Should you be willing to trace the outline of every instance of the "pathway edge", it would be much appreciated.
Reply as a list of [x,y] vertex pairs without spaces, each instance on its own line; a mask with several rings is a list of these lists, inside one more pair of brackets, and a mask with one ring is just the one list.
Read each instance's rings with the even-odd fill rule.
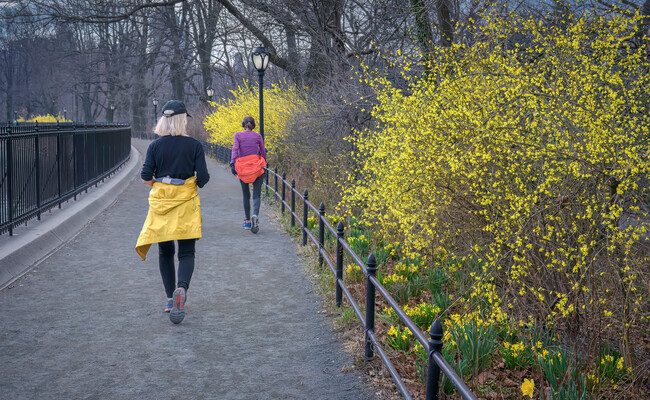
[[106,180],[93,192],[86,194],[56,215],[46,221],[35,224],[34,229],[19,236],[12,237],[7,243],[0,246],[0,290],[3,290],[9,286],[59,249],[78,234],[96,217],[103,211],[115,203],[120,194],[128,187],[128,183],[134,178],[133,172],[138,168],[141,155],[135,147],[131,145],[130,159],[118,171],[115,176]]

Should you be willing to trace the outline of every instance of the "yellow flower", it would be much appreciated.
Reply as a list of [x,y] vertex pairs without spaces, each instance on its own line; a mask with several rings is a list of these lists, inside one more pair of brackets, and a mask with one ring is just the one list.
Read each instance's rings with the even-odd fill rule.
[[616,368],[619,370],[623,369],[624,364],[624,360],[623,357],[619,357],[616,364]]
[[388,336],[392,336],[394,337],[399,335],[399,331],[395,326],[391,325],[388,332]]
[[525,378],[521,386],[521,390],[523,395],[528,397],[532,399],[533,398],[534,390],[534,380]]

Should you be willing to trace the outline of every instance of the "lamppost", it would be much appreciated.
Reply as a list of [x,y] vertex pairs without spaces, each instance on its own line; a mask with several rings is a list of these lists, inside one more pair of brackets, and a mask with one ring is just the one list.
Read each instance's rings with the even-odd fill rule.
[[157,118],[157,113],[158,99],[155,97],[154,96],[152,103],[153,101],[154,111],[154,119],[153,117],[154,122],[154,126],[155,126]]
[[211,101],[213,100],[214,91],[211,86],[209,86],[206,88],[206,92],[208,100]]
[[63,117],[65,123],[67,119],[67,111],[64,107],[63,112]]
[[109,107],[110,111],[110,117],[108,122],[111,122],[111,124],[114,120],[114,113],[116,108],[114,104],[112,102]]
[[259,78],[259,128],[262,138],[264,138],[264,129],[263,96],[263,79],[265,71],[268,65],[269,59],[269,54],[263,46],[259,46],[253,50],[251,57],[255,68],[257,69]]
[[17,119],[18,119],[17,111],[14,111],[14,123],[16,124],[18,123]]

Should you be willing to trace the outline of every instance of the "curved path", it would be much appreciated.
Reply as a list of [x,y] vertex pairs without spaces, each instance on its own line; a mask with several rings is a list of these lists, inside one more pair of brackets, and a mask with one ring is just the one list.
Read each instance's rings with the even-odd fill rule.
[[[322,301],[314,292],[289,238],[278,227],[268,224],[262,217],[260,234],[253,235],[241,229],[240,186],[224,167],[209,160],[211,180],[201,191],[205,237],[197,243],[196,267],[188,295],[188,315],[181,325],[172,325],[162,310],[164,295],[157,265],[157,249],[153,247],[146,262],[140,261],[133,248],[146,212],[147,187],[135,179],[113,205],[94,220],[76,237],[7,289],[0,291],[0,398],[17,399],[371,399],[372,392],[357,374],[340,372],[353,362],[342,350],[320,310]],[[146,142],[133,141],[143,153]]]

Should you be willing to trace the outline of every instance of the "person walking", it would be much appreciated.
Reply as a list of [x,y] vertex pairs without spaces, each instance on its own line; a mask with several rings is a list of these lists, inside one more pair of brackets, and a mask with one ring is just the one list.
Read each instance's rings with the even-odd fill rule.
[[[255,121],[252,116],[248,116],[243,119],[242,126],[245,130],[234,134],[234,143],[232,148],[230,165],[232,174],[238,177],[242,188],[245,219],[242,227],[256,234],[259,230],[259,213],[261,201],[261,190],[266,164],[266,151],[263,138],[259,133],[252,131],[255,127]],[[253,185],[253,213],[251,216],[250,196],[251,198],[250,187],[251,182]]]
[[[160,137],[149,144],[141,173],[141,177],[146,185],[152,186],[149,195],[149,207],[147,216],[137,241],[136,251],[144,261],[152,243],[158,243],[159,253],[159,268],[167,299],[164,309],[169,315],[171,322],[178,325],[184,318],[186,297],[195,264],[195,242],[202,237],[202,222],[200,210],[200,200],[197,187],[202,188],[210,179],[207,168],[203,146],[195,139],[188,136],[186,130],[188,114],[184,102],[170,99],[163,107],[162,114],[154,130]],[[176,248],[174,240],[178,244],[178,271],[175,270],[174,259]]]

